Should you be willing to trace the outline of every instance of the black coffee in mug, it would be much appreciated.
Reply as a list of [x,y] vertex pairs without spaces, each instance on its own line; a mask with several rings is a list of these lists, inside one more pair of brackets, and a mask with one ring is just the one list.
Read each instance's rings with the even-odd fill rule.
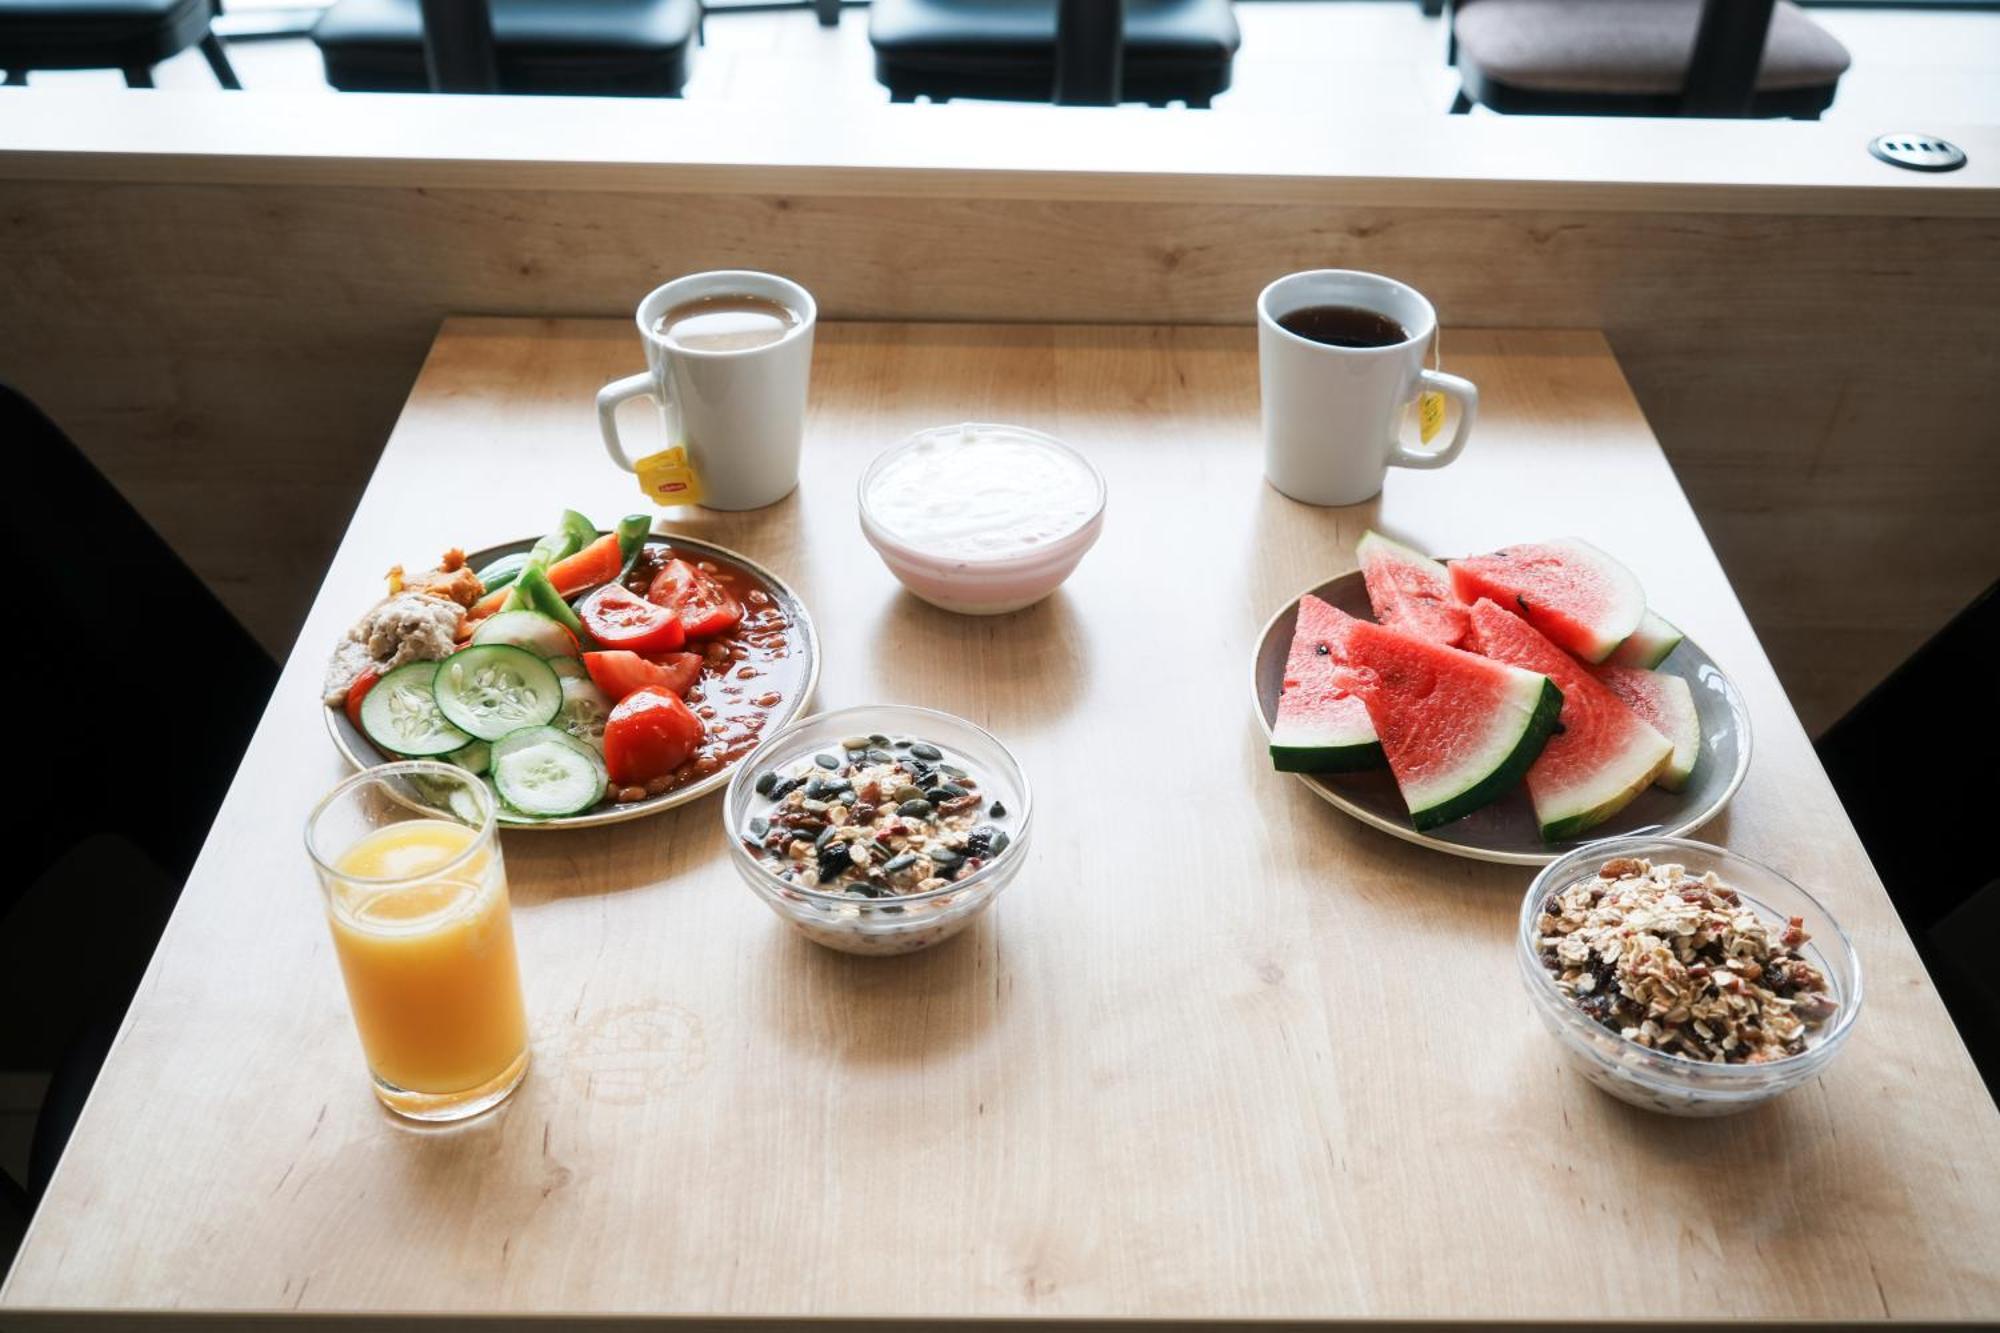
[[1408,341],[1410,335],[1396,320],[1372,310],[1353,306],[1328,304],[1302,307],[1277,319],[1280,327],[1293,334],[1324,345],[1349,348],[1372,348],[1392,346]]

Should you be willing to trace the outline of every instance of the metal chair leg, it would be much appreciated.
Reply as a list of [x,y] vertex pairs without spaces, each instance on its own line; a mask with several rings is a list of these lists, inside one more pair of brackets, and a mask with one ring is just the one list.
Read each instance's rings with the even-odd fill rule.
[[841,0],[813,0],[818,24],[823,27],[834,27],[839,24],[841,11]]
[[123,73],[127,87],[137,89],[149,89],[155,87],[152,69],[147,66],[134,66],[124,68]]
[[228,90],[241,90],[242,86],[239,79],[227,57],[221,40],[211,31],[200,42],[200,48],[221,88]]
[[1450,110],[1450,114],[1459,115],[1468,114],[1474,104],[1462,88],[1456,94]]

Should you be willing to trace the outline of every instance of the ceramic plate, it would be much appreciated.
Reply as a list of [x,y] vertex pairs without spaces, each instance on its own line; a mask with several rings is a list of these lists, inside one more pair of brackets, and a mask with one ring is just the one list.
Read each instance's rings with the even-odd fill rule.
[[[796,697],[784,699],[770,715],[765,731],[774,734],[804,714],[818,679],[821,652],[811,617],[794,591],[769,570],[738,552],[711,543],[672,534],[653,533],[646,538],[649,545],[670,545],[676,553],[691,559],[717,557],[740,566],[759,578],[800,629],[805,658]],[[534,821],[502,812],[500,819],[510,827],[542,830],[601,826],[636,819],[680,806],[724,787],[743,759],[739,759],[698,782],[641,801],[597,807],[581,814]],[[358,770],[388,761],[339,710],[322,706],[330,736],[345,759]],[[528,538],[491,547],[467,554],[467,564],[477,569],[505,555],[529,551],[539,538]]]
[[[1524,785],[1464,818],[1424,833],[1414,829],[1393,779],[1386,769],[1360,773],[1295,775],[1319,796],[1359,820],[1399,838],[1457,856],[1508,864],[1543,865],[1586,842],[1613,836],[1644,834],[1684,837],[1703,826],[1724,808],[1743,781],[1751,753],[1749,718],[1740,694],[1719,667],[1692,640],[1684,640],[1657,669],[1684,677],[1691,686],[1702,729],[1702,751],[1686,789],[1676,794],[1651,786],[1615,817],[1571,841],[1549,843],[1541,840]],[[1296,597],[1266,624],[1256,650],[1252,688],[1257,715],[1268,736],[1274,718],[1296,617]],[[1306,591],[1359,618],[1374,618],[1361,575],[1357,570]]]

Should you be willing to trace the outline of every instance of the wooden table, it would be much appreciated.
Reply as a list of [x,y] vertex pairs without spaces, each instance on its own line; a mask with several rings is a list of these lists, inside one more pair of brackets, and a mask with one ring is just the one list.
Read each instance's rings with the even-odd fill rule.
[[[725,865],[718,799],[593,835],[506,835],[537,1063],[504,1110],[453,1132],[414,1132],[372,1101],[298,837],[309,804],[341,775],[315,702],[323,655],[390,564],[543,530],[563,503],[608,520],[637,498],[595,443],[591,390],[640,363],[629,324],[462,320],[447,324],[409,401],[4,1293],[0,1322],[41,1310],[1416,1319],[1906,1319],[2000,1317],[2000,1124],[1606,346],[1595,333],[1454,333],[1451,365],[1483,388],[1483,421],[1462,463],[1439,473],[1395,473],[1380,501],[1339,511],[1295,505],[1261,483],[1250,329],[851,325],[822,328],[802,489],[758,514],[674,514],[671,526],[734,545],[786,574],[814,606],[827,651],[820,706],[901,699],[966,714],[1012,744],[1037,785],[1040,830],[1021,878],[980,926],[938,950],[894,961],[835,956],[788,934]],[[1746,785],[1707,836],[1777,864],[1822,895],[1852,932],[1869,977],[1865,1016],[1829,1073],[1771,1106],[1725,1122],[1669,1121],[1616,1104],[1566,1071],[1519,989],[1510,932],[1527,874],[1429,853],[1355,824],[1268,768],[1245,688],[1255,630],[1298,589],[1344,568],[1369,524],[1440,551],[1574,532],[1620,553],[1663,608],[1731,670],[1755,714],[1757,750]],[[1113,494],[1104,539],[1058,597],[1010,618],[959,619],[904,596],[859,537],[851,497],[863,462],[912,428],[965,418],[1014,420],[1059,432],[1101,463]]]

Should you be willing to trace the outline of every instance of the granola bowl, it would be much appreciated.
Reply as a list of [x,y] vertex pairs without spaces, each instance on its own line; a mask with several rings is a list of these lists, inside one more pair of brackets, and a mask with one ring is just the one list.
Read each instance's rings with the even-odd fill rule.
[[1603,1091],[1642,1108],[1679,1116],[1717,1116],[1750,1109],[1821,1073],[1844,1045],[1862,1004],[1860,964],[1846,935],[1820,902],[1775,869],[1722,848],[1677,838],[1634,836],[1592,842],[1545,867],[1522,902],[1516,955],[1532,1004],[1578,1073]]
[[866,705],[813,716],[771,736],[735,772],[723,806],[732,861],[748,888],[783,920],[818,945],[871,956],[910,953],[942,942],[969,926],[1016,876],[1028,851],[1032,808],[1027,778],[1006,746],[975,724],[942,712],[905,705]]

